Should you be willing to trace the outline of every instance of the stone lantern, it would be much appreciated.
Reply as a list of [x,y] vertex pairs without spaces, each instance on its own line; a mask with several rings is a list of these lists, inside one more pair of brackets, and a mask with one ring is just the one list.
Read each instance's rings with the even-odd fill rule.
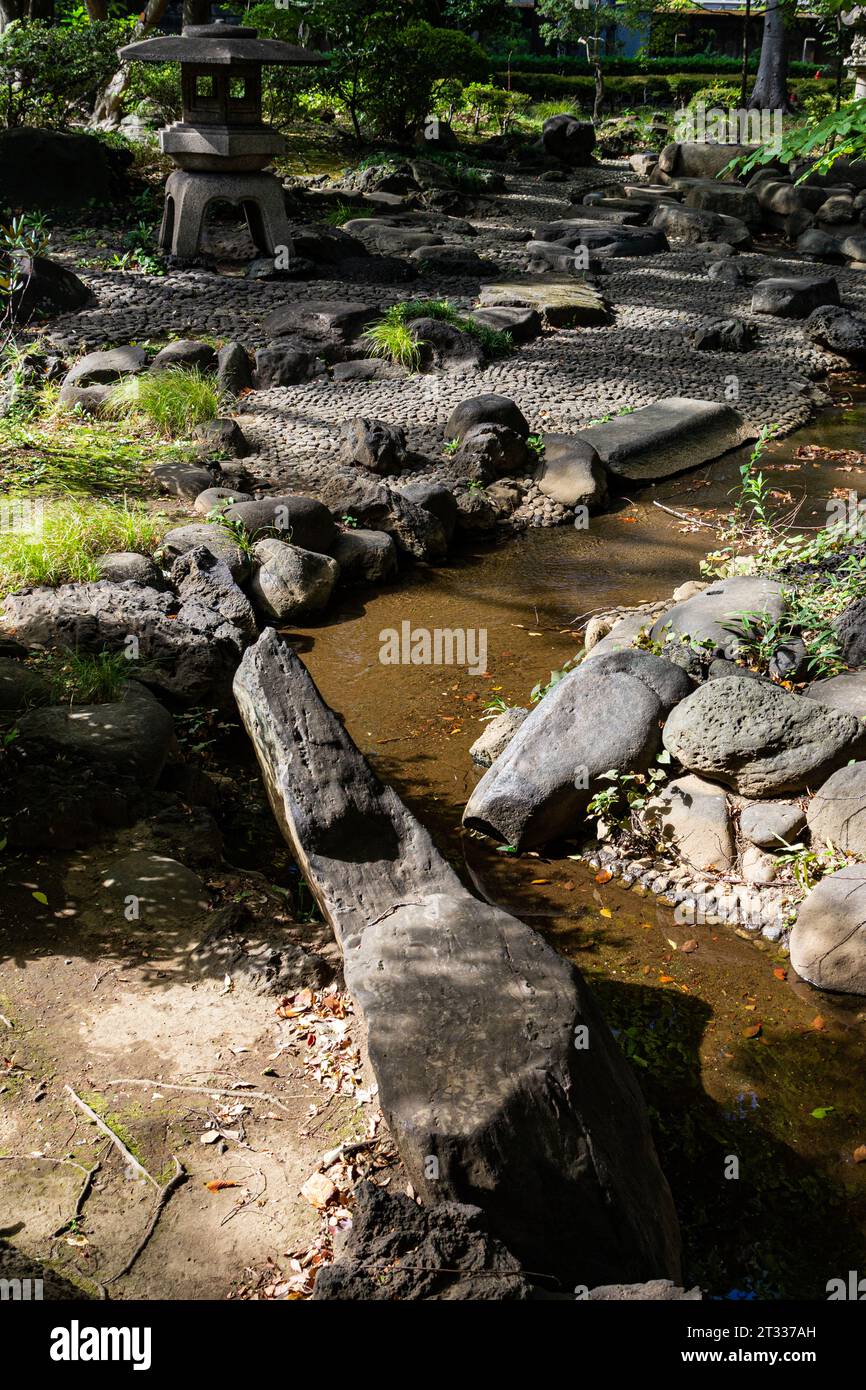
[[181,63],[182,119],[160,131],[160,147],[179,167],[167,179],[165,207],[159,239],[161,248],[184,260],[196,256],[209,204],[219,200],[240,206],[259,253],[272,256],[290,240],[281,184],[275,175],[263,172],[274,156],[285,151],[285,139],[262,119],[262,65],[311,65],[325,61],[319,54],[278,40],[259,39],[255,29],[217,20],[211,24],[184,27],[180,36],[165,35],[133,43],[119,50],[122,61],[177,62]]

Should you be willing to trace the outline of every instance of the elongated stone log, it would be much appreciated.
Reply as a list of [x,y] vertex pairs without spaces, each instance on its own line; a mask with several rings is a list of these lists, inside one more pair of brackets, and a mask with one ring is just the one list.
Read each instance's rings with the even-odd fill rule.
[[359,1008],[384,1113],[413,1183],[425,1200],[473,1203],[483,1208],[491,1229],[529,1269],[575,1283],[626,1282],[679,1277],[679,1233],[671,1196],[654,1151],[645,1106],[633,1076],[579,973],[524,923],[470,895],[391,787],[380,783],[292,650],[269,628],[244,655],[233,685],[238,706],[257,753],[275,815],[343,952],[346,983]]

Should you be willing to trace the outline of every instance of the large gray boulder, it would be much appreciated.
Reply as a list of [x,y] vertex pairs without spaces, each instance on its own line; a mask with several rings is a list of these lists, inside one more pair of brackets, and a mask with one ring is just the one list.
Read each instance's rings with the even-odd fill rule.
[[589,443],[609,471],[632,481],[644,482],[664,478],[709,461],[740,445],[754,433],[735,409],[727,404],[707,400],[679,397],[671,397],[582,431],[575,437]]
[[699,687],[675,709],[666,722],[663,735],[664,746],[687,769],[720,781],[746,796],[773,796],[819,786],[834,769],[866,751],[866,730],[858,720],[788,692],[768,681],[756,681],[738,676],[727,676]]
[[60,649],[92,653],[110,651],[131,653],[130,669],[148,686],[191,703],[209,696],[224,697],[239,656],[236,636],[217,632],[223,620],[215,611],[206,631],[189,626],[178,617],[179,602],[173,595],[134,584],[99,581],[28,590],[6,597],[1,628],[29,648]]
[[716,143],[708,141],[673,142],[665,146],[658,158],[658,166],[661,172],[669,178],[685,178],[714,179],[724,171],[731,162],[754,152],[755,146],[730,143]]
[[399,552],[412,558],[433,561],[445,558],[448,546],[448,533],[436,510],[412,499],[408,490],[397,490],[373,478],[346,471],[342,475],[330,474],[322,477],[317,484],[317,495],[336,517],[350,516],[365,529],[385,532],[391,536]]
[[131,681],[125,686],[121,700],[101,704],[53,705],[29,711],[18,719],[19,750],[36,764],[55,759],[87,764],[107,778],[130,778],[144,787],[155,785],[166,759],[174,730],[172,716],[139,682]]
[[359,528],[351,528],[341,533],[334,549],[334,558],[339,565],[340,582],[384,583],[395,577],[398,570],[397,552],[393,539],[384,532]]
[[557,434],[544,435],[544,451],[539,464],[536,478],[540,491],[566,507],[586,506],[590,512],[601,509],[607,501],[608,490],[606,470],[593,446],[582,437]]
[[112,349],[90,352],[80,359],[69,369],[62,382],[63,387],[83,387],[113,383],[125,375],[139,374],[147,369],[147,355],[141,347],[128,345]]
[[784,610],[782,585],[777,581],[763,577],[737,576],[727,579],[714,581],[699,593],[667,609],[653,623],[650,634],[653,641],[663,642],[671,638],[688,638],[692,644],[704,648],[708,655],[733,658],[741,648],[745,622],[741,615],[762,614],[769,623],[779,620]]
[[665,714],[693,688],[685,672],[660,658],[641,651],[624,651],[595,658],[571,671],[537,704],[504,751],[477,785],[464,810],[463,824],[524,851],[561,835],[578,833],[582,813],[599,784],[598,779],[608,770],[637,771],[647,768],[660,747],[659,725]]
[[293,621],[316,615],[327,606],[339,575],[339,565],[333,558],[273,539],[264,539],[254,545],[255,564],[250,583],[250,591],[257,608],[267,618],[278,622]]
[[203,546],[184,553],[173,564],[170,576],[172,585],[181,601],[176,620],[194,629],[213,636],[218,640],[225,638],[236,643],[239,649],[256,639],[258,632],[254,613],[248,598],[234,581],[227,563]]
[[304,548],[323,553],[330,551],[337,538],[337,528],[327,507],[317,499],[296,494],[278,494],[250,501],[233,503],[226,508],[223,515],[226,521],[240,525],[249,537],[260,538],[270,535]]
[[747,250],[751,244],[751,233],[745,223],[733,216],[672,203],[659,205],[652,219],[652,227],[664,233],[669,240],[695,245],[707,242],[721,242]]
[[859,365],[866,363],[866,317],[837,305],[826,305],[814,309],[803,325],[803,333],[811,341]]
[[383,475],[399,473],[406,463],[407,455],[405,433],[402,428],[374,418],[359,416],[344,422],[340,428],[340,435],[343,457],[346,462],[362,467],[376,474]]
[[861,995],[866,994],[866,872],[860,863],[844,867],[821,880],[801,905],[789,942],[791,964],[800,976],[819,988]]
[[[355,1002],[389,1129],[415,1189],[428,1204],[458,1201],[481,1207],[489,1230],[526,1268],[553,1273],[568,1286],[679,1277],[679,1240],[671,1198],[654,1153],[646,1111],[636,1082],[577,970],[525,924],[469,894],[392,789],[380,783],[333,712],[325,706],[295,653],[270,630],[245,655],[234,683],[238,707],[256,750],[275,815],[343,952],[346,985]],[[460,1028],[442,1024],[459,1016]]]
[[514,401],[507,397],[493,393],[488,393],[463,400],[454,407],[445,426],[445,439],[462,439],[472,430],[485,425],[502,425],[514,431],[525,440],[529,434],[529,426],[523,414]]
[[807,808],[807,819],[813,845],[818,844],[832,845],[845,852],[860,857],[866,857],[866,762],[856,762],[839,769],[816,791]]
[[216,557],[225,561],[234,580],[242,583],[249,571],[249,561],[246,553],[229,530],[216,521],[212,523],[190,523],[173,529],[164,536],[160,548],[162,555],[169,566],[181,555],[199,548],[205,548]]
[[683,203],[688,207],[735,217],[744,223],[751,231],[760,229],[762,221],[762,211],[755,192],[741,185],[713,180],[690,188],[685,193]]

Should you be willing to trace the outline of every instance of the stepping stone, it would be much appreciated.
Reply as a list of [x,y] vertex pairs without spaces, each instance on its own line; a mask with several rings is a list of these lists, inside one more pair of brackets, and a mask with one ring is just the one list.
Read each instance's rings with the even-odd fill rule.
[[636,481],[654,481],[700,465],[718,457],[754,437],[754,432],[735,409],[724,403],[681,397],[672,397],[580,432],[580,438],[592,445],[610,473]]
[[[779,582],[765,577],[736,576],[713,582],[699,593],[676,604],[662,613],[651,627],[651,640],[663,642],[669,637],[687,637],[695,644],[711,644],[718,655],[734,655],[740,643],[738,635],[742,628],[736,616],[745,613],[765,614],[769,622],[778,621],[784,610],[782,587]],[[722,674],[745,675],[741,668],[734,667]]]
[[706,241],[726,242],[732,245],[747,248],[751,245],[751,234],[746,224],[739,218],[705,210],[675,204],[659,206],[652,220],[652,226],[664,232],[670,239],[695,244]]
[[479,296],[479,308],[508,306],[535,309],[549,327],[570,328],[605,325],[611,321],[607,302],[596,288],[578,275],[543,274],[518,276],[483,286]]
[[590,203],[584,202],[580,208],[580,216],[584,220],[614,223],[625,226],[638,225],[647,219],[648,211],[645,206],[628,206],[627,201],[618,199],[610,200],[602,199],[598,202]]
[[769,278],[758,282],[754,287],[751,305],[752,312],[787,318],[805,318],[822,305],[839,305],[839,291],[835,277],[823,277]]
[[299,333],[343,343],[350,341],[356,337],[372,322],[381,317],[381,309],[356,301],[318,301],[302,300],[284,305],[268,316],[264,323],[265,331],[273,338],[287,337]]

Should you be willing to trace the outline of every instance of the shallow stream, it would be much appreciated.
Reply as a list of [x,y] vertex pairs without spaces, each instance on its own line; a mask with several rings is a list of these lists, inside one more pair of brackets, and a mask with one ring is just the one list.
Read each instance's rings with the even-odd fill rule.
[[[653,1114],[657,1143],[684,1227],[687,1279],[716,1297],[825,1298],[828,1279],[866,1268],[866,1166],[852,1156],[866,1141],[866,1001],[824,996],[793,976],[777,947],[744,939],[733,928],[678,926],[671,909],[614,883],[600,884],[586,865],[566,859],[503,855],[492,843],[463,834],[459,817],[477,775],[467,751],[483,727],[478,718],[493,693],[512,703],[526,703],[531,687],[578,650],[577,620],[591,611],[665,598],[680,581],[698,577],[700,560],[717,543],[714,531],[686,524],[654,503],[713,522],[727,511],[745,451],[691,475],[633,493],[587,529],[533,530],[499,545],[474,548],[446,567],[411,572],[396,586],[352,599],[324,625],[289,634],[327,701],[342,714],[353,737],[382,778],[393,783],[473,890],[529,921],[585,972],[640,1079]],[[797,435],[774,445],[764,464],[783,511],[800,501],[798,526],[822,526],[833,490],[862,492],[865,470],[860,459],[799,457],[803,444],[839,451],[860,450],[866,433],[866,395],[837,382],[838,405]],[[487,635],[487,675],[470,675],[465,668],[381,664],[382,634],[408,621],[413,627],[484,629]],[[678,949],[696,939],[698,950]],[[441,1026],[461,1028],[458,1017]]]

